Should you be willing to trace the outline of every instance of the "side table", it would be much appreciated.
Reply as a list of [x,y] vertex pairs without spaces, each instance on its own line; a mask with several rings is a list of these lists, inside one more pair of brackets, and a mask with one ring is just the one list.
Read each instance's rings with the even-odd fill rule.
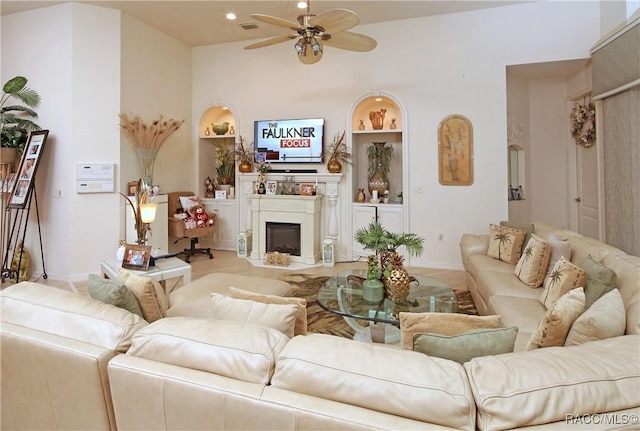
[[[151,267],[146,271],[131,271],[137,275],[143,275],[148,276],[159,282],[163,287],[167,295],[166,280],[181,277],[183,285],[191,282],[191,265],[176,257],[169,258],[157,259],[155,266]],[[118,271],[122,268],[122,262],[115,260],[104,260],[101,264],[101,271],[104,278],[116,279]]]

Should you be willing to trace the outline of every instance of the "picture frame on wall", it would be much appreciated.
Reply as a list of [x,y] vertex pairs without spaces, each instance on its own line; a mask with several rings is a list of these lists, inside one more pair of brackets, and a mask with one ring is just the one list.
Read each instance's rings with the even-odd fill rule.
[[474,181],[473,131],[472,123],[469,119],[462,115],[456,114],[448,116],[441,121],[438,128],[438,145],[439,179],[440,184],[444,185],[465,186],[472,185]]
[[151,255],[151,246],[147,245],[127,244],[125,246],[125,251],[122,263],[122,268],[133,270],[144,271],[148,271]]
[[40,160],[43,153],[49,130],[37,130],[29,133],[27,140],[12,188],[11,193],[7,207],[12,208],[24,209],[27,205],[35,182],[35,177]]

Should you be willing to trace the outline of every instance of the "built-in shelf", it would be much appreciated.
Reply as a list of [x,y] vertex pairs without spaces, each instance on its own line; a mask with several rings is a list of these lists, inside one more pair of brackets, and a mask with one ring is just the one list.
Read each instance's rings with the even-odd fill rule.
[[203,135],[199,137],[201,138],[199,139],[217,139],[234,138],[235,140],[236,135]]
[[398,133],[402,133],[402,130],[400,129],[377,130],[368,130],[364,129],[366,130],[355,130],[351,133],[356,134],[387,134]]

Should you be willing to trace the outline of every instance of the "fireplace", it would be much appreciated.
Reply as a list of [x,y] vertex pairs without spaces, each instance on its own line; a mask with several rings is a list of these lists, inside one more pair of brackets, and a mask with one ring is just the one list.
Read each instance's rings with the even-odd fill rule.
[[297,223],[289,223],[267,222],[266,225],[266,253],[272,252],[287,253],[293,256],[301,256],[301,225]]
[[[251,202],[252,222],[253,229],[251,259],[256,260],[263,260],[267,252],[277,251],[286,253],[290,253],[290,260],[294,262],[314,265],[320,258],[321,254],[320,231],[320,215],[322,195],[314,196],[282,195],[261,195],[255,194],[248,197]],[[298,249],[292,253],[284,249]]]

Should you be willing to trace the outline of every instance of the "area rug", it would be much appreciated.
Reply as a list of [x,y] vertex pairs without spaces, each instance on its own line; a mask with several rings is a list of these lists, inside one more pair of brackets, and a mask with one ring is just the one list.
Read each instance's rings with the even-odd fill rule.
[[[317,303],[317,293],[320,288],[330,277],[328,276],[311,276],[306,274],[296,273],[288,273],[279,276],[278,279],[285,281],[291,284],[294,296],[307,299],[307,307],[308,332],[328,334],[349,338],[353,337],[354,333],[353,329],[347,324],[342,316],[328,312]],[[458,313],[477,315],[477,311],[468,291],[454,291],[458,301]]]

